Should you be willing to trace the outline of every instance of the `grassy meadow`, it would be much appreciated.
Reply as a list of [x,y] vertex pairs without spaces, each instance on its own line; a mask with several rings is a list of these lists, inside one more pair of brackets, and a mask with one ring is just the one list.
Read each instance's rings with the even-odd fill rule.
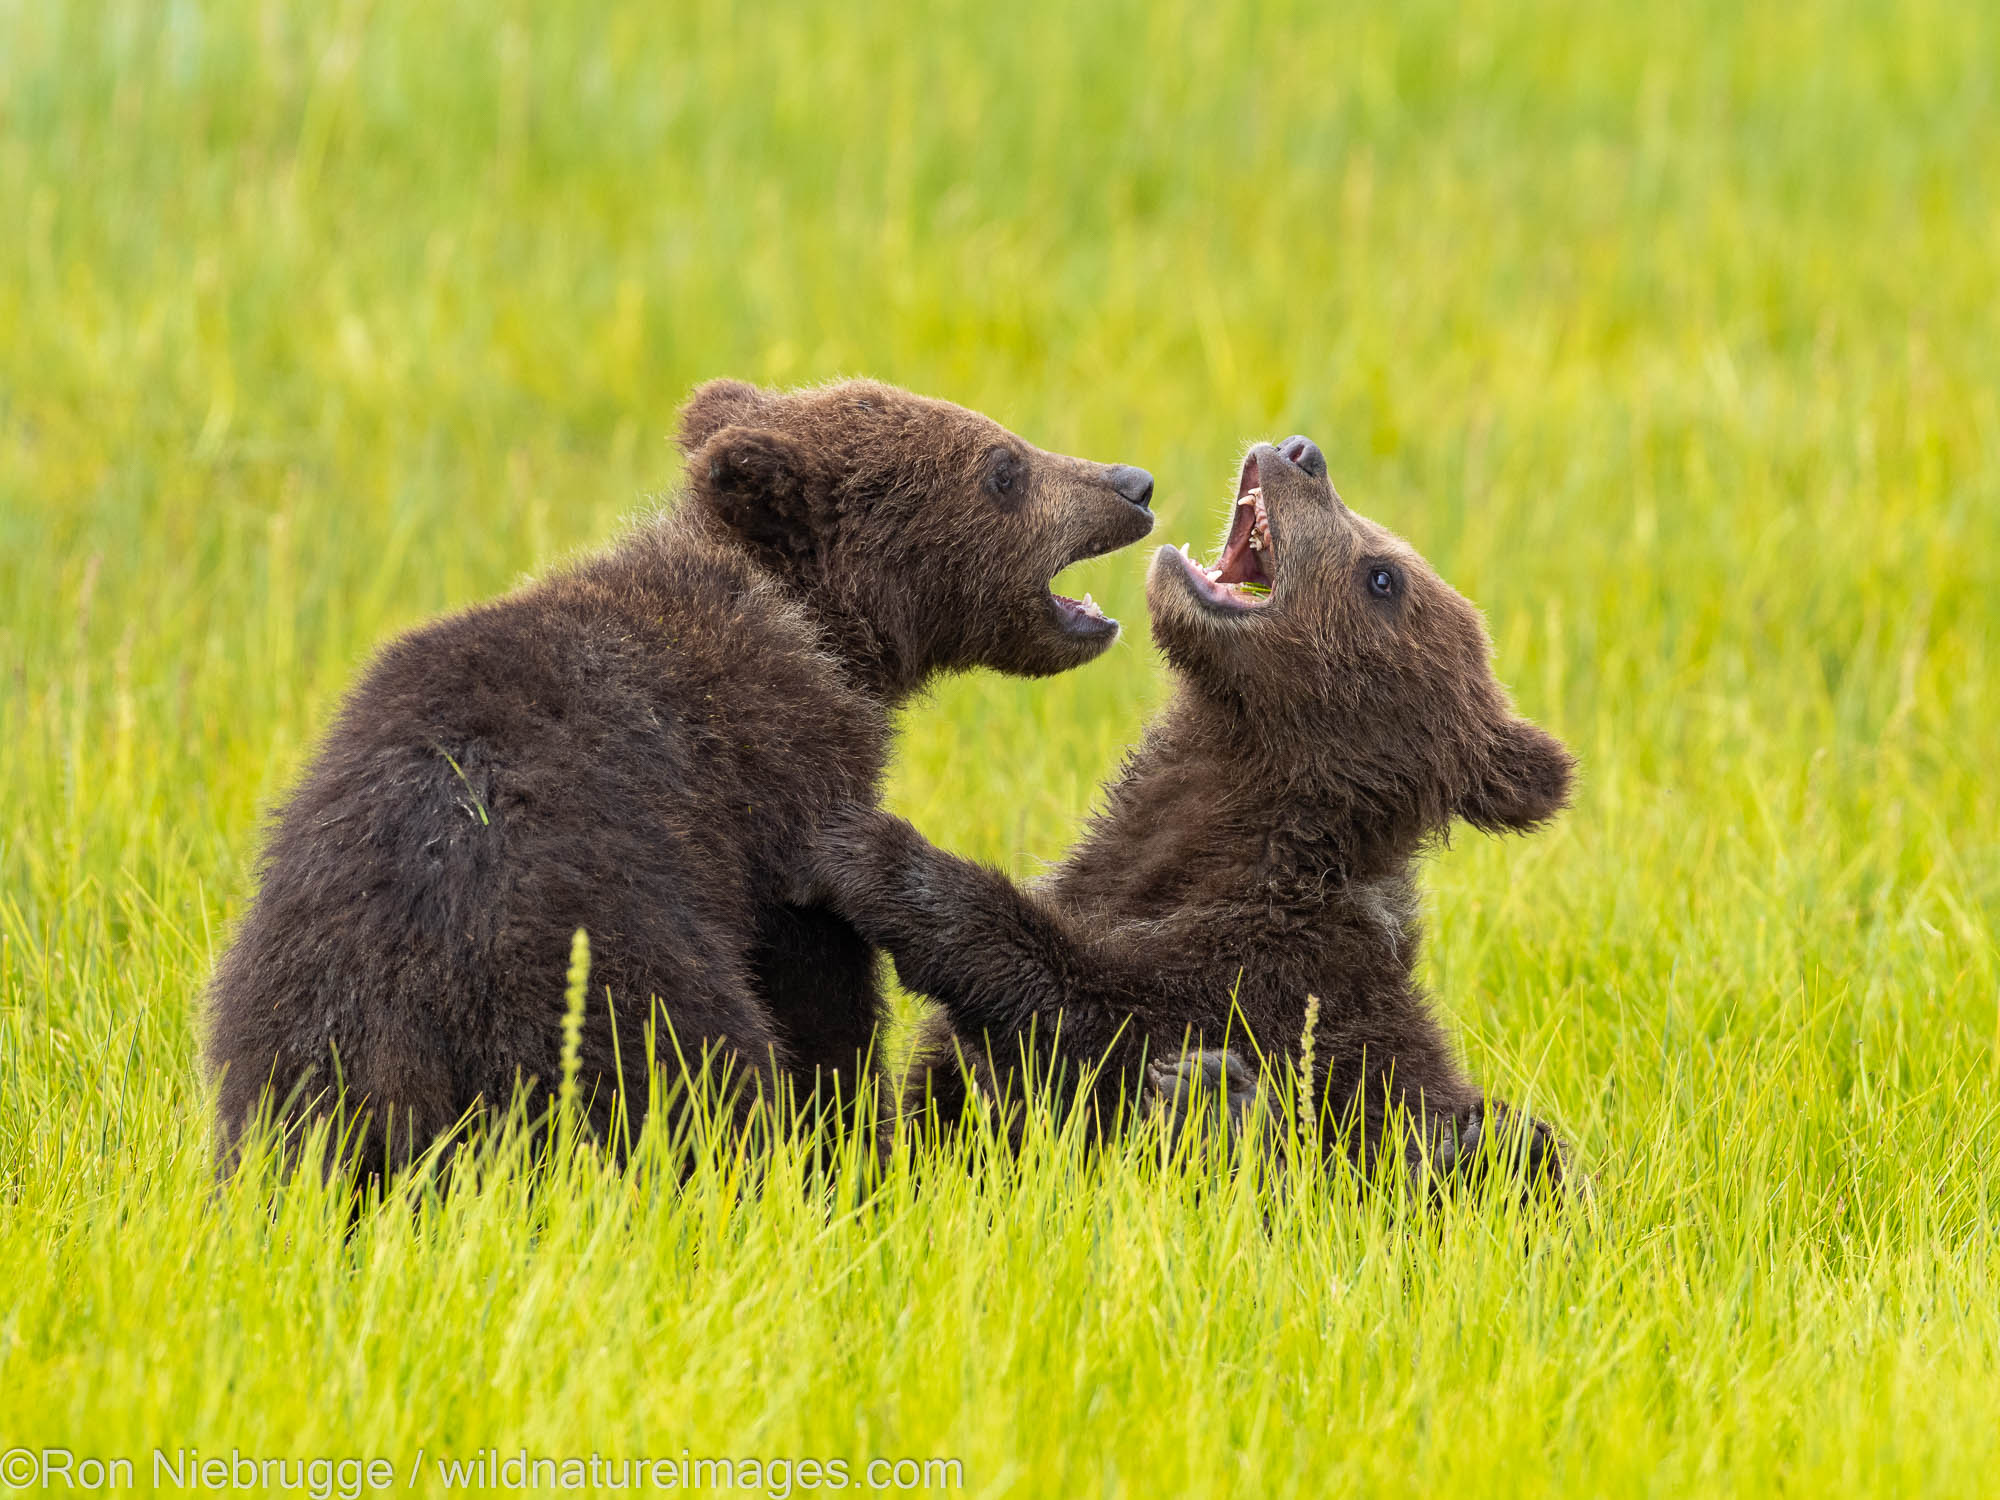
[[[391,1459],[397,1486],[441,1489],[440,1454],[838,1459],[957,1458],[963,1491],[983,1495],[1979,1494],[2000,1470],[2000,17],[1974,4],[1320,6],[1295,3],[514,4],[514,0],[0,0],[0,1265],[0,1448],[128,1458],[148,1489],[154,1452]],[[1598,1184],[1591,1212],[1546,1224],[1491,1202],[1416,1217],[1325,1183],[1288,1192],[1136,1147],[1088,1164],[1064,1141],[971,1173],[902,1158],[872,1198],[762,1188],[720,1146],[687,1188],[574,1160],[531,1195],[510,1177],[355,1229],[314,1188],[210,1190],[209,1114],[195,1063],[202,984],[252,888],[259,829],[374,646],[430,614],[503,591],[673,497],[675,405],[711,374],[792,384],[863,372],[984,409],[1044,446],[1153,469],[1164,540],[1211,537],[1246,441],[1310,432],[1349,503],[1403,532],[1489,614],[1502,677],[1583,762],[1574,811],[1533,840],[1456,839],[1428,870],[1429,974],[1477,1072],[1566,1131]],[[1112,655],[1062,680],[956,679],[907,714],[892,799],[938,842],[1027,876],[1061,851],[1164,687],[1144,626],[1143,547],[1072,574],[1128,626]]]

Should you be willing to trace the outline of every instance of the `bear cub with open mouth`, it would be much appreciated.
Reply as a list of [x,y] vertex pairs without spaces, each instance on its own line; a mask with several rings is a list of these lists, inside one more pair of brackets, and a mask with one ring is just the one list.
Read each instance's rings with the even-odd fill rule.
[[1516,715],[1493,672],[1482,617],[1404,541],[1342,504],[1318,447],[1300,436],[1249,453],[1218,562],[1204,567],[1184,549],[1161,548],[1147,581],[1155,637],[1175,672],[1176,689],[1071,854],[1032,890],[933,847],[905,822],[876,809],[846,811],[823,829],[818,870],[832,906],[893,957],[904,983],[940,1004],[912,1071],[912,1101],[955,1116],[970,1086],[1016,1098],[1024,1063],[1071,1098],[1092,1066],[1089,1105],[1104,1124],[1200,1070],[1241,1100],[1257,1086],[1245,1053],[1277,1063],[1297,1055],[1311,995],[1318,997],[1313,1053],[1324,1119],[1350,1122],[1348,1149],[1364,1165],[1388,1147],[1419,1171],[1458,1176],[1496,1150],[1532,1180],[1560,1181],[1564,1154],[1548,1128],[1489,1101],[1457,1061],[1419,982],[1414,863],[1459,818],[1487,832],[1534,829],[1566,806],[1574,763],[1558,740]]
[[683,1056],[733,1069],[741,1109],[785,1095],[814,1109],[873,1097],[861,1071],[883,1012],[874,954],[836,914],[798,899],[825,811],[877,796],[896,710],[941,674],[980,667],[1033,677],[1093,661],[1119,633],[1114,619],[1049,587],[1070,564],[1133,543],[1151,528],[1149,474],[1039,449],[977,412],[862,379],[783,393],[723,379],[700,387],[680,416],[688,486],[679,504],[606,549],[493,601],[426,624],[389,645],[365,673],[272,826],[259,889],[210,985],[205,1061],[216,1083],[221,1160],[232,1165],[247,1121],[268,1110],[289,1132],[323,1117],[350,1129],[346,1155],[371,1174],[395,1170],[437,1139],[453,1144],[525,1089],[530,1117],[540,1114],[562,1070],[565,977],[573,931],[587,928],[594,962],[577,1064],[589,1125],[601,1138],[642,1121],[653,1062],[674,1079]]

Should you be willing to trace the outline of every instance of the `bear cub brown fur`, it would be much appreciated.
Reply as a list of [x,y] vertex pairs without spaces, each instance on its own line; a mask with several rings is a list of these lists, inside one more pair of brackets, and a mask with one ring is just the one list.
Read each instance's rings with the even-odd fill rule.
[[[1341,503],[1314,444],[1297,437],[1248,455],[1217,565],[1163,547],[1149,571],[1148,597],[1156,639],[1173,669],[1177,687],[1072,853],[1034,890],[933,848],[905,822],[871,809],[828,820],[819,875],[831,905],[894,958],[903,983],[943,1006],[913,1070],[913,1097],[951,1115],[963,1108],[968,1082],[1009,1095],[1027,1065],[1066,1096],[1097,1066],[1090,1103],[1102,1122],[1198,1068],[1237,1097],[1257,1085],[1241,1057],[1295,1058],[1316,995],[1315,1064],[1325,1119],[1347,1122],[1348,1149],[1365,1165],[1386,1145],[1420,1169],[1469,1171],[1501,1149],[1532,1176],[1559,1178],[1562,1152],[1544,1125],[1502,1116],[1456,1061],[1419,983],[1414,862],[1460,818],[1486,831],[1534,829],[1566,805],[1573,762],[1559,741],[1515,715],[1493,672],[1481,617],[1404,542]],[[1484,1131],[1502,1144],[1475,1151]]]
[[351,693],[313,763],[273,823],[258,892],[211,984],[205,1062],[218,1083],[222,1159],[229,1164],[246,1119],[268,1103],[287,1126],[342,1108],[361,1166],[392,1169],[460,1123],[558,1079],[566,969],[573,930],[587,928],[593,953],[579,1077],[594,1128],[610,1130],[620,1076],[632,1126],[645,1108],[650,1021],[664,1065],[717,1053],[761,1096],[785,1079],[799,1097],[852,1085],[882,1013],[872,951],[837,914],[797,901],[813,830],[829,806],[876,798],[895,709],[938,673],[980,666],[1028,676],[1075,668],[1107,649],[1118,624],[1047,587],[1066,565],[1134,542],[1150,530],[1150,475],[1042,451],[978,413],[865,380],[782,394],[720,380],[697,390],[679,419],[689,487],[681,505],[600,554],[501,599],[425,625],[386,648]]

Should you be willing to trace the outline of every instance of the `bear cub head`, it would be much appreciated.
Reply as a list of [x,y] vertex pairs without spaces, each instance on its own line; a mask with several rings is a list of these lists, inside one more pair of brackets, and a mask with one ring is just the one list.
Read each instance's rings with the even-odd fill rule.
[[842,651],[890,692],[910,691],[933,672],[982,666],[1017,675],[1048,675],[1083,664],[1107,650],[1120,628],[1092,602],[1055,594],[1050,581],[1069,565],[1134,543],[1151,530],[1152,477],[1143,470],[1045,452],[977,412],[865,379],[782,392],[719,379],[697,389],[681,414],[679,441],[688,461],[690,495],[828,620]]
[[1397,535],[1348,509],[1330,483],[1325,457],[1309,439],[1294,436],[1280,445],[1258,444],[1244,460],[1220,554],[1206,567],[1186,549],[1162,548],[1148,573],[1148,598],[1156,639],[1172,664],[1200,696],[1227,703],[1243,733],[1246,777],[1265,767],[1287,787],[1313,786],[1336,797],[1397,844],[1442,833],[1457,816],[1488,832],[1531,829],[1563,810],[1569,795],[1574,762],[1559,740],[1515,714],[1491,667],[1491,649],[1480,614]]

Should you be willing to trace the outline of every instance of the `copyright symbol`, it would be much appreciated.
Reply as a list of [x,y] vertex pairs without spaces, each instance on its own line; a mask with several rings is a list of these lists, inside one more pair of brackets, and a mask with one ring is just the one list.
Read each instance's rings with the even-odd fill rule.
[[0,1481],[12,1487],[25,1487],[37,1483],[40,1478],[40,1463],[36,1453],[24,1447],[17,1447],[7,1451],[0,1459]]

